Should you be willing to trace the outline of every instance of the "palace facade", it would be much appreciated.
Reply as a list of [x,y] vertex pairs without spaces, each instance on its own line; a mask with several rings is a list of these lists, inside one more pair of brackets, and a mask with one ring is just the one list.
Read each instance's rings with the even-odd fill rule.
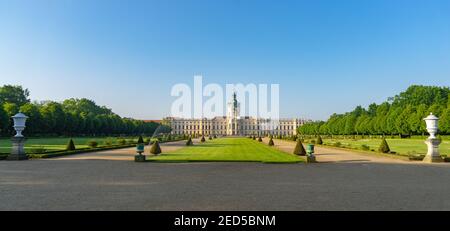
[[172,128],[171,134],[204,135],[235,136],[262,135],[266,135],[270,134],[275,135],[297,135],[297,128],[305,123],[307,121],[300,119],[281,119],[274,121],[269,119],[249,117],[248,116],[242,117],[240,116],[240,104],[237,100],[235,93],[233,96],[233,101],[227,104],[227,115],[210,119],[205,118],[199,119],[189,119],[170,117],[164,118],[164,123]]

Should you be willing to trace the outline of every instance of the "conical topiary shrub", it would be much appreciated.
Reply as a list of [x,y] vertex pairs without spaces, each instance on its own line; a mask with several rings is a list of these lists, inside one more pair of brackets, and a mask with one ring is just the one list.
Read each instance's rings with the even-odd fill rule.
[[205,142],[206,140],[204,136],[202,136],[201,141],[201,142]]
[[212,140],[213,139],[212,136],[209,136],[209,140]]
[[385,153],[389,153],[390,151],[390,149],[388,144],[385,138],[383,137],[382,141],[378,150],[380,152]]
[[213,138],[216,139],[217,137],[217,135],[214,135]]
[[258,140],[258,142],[262,142],[262,139],[259,135]]
[[71,150],[75,150],[76,148],[72,139],[70,139],[66,147],[67,148],[65,149],[70,151]]
[[316,143],[316,144],[320,145],[324,144],[323,143],[321,136],[318,136]]
[[186,143],[186,146],[192,146],[193,144],[192,138],[190,137],[189,137]]
[[270,138],[268,145],[270,146],[274,146],[273,138]]
[[156,155],[160,154],[161,153],[161,149],[159,143],[159,142],[157,139],[152,145],[150,149],[150,153]]
[[304,156],[306,155],[306,151],[300,139],[297,139],[297,142],[293,153],[297,155]]
[[138,143],[139,144],[143,144],[144,142],[143,137],[141,136],[139,136],[137,144]]
[[251,137],[253,138],[251,139],[256,140],[256,137],[254,136]]

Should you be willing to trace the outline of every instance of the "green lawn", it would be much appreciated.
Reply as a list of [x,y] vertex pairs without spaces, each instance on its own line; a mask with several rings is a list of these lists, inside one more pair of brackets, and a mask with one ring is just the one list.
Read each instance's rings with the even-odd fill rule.
[[[402,155],[413,154],[426,154],[427,150],[426,144],[424,143],[425,139],[386,139],[390,147],[391,151],[397,152],[397,153]],[[334,143],[340,142],[344,147],[348,147],[360,149],[363,144],[368,145],[370,149],[377,150],[381,142],[381,139],[359,139],[355,140],[349,139],[323,139],[324,144],[331,145],[336,144]],[[440,146],[440,151],[442,155],[446,155],[450,156],[450,140],[443,140]]]
[[[64,150],[70,138],[28,138],[25,144],[25,148],[26,152],[31,152],[35,149],[43,148],[47,151],[51,151]],[[108,140],[114,143],[117,141],[117,138],[101,137],[74,137],[73,139],[77,149],[80,148],[87,148],[87,141],[94,140],[98,142],[99,146],[103,146],[104,142]],[[0,153],[9,153],[11,149],[11,143],[10,139],[1,138],[0,141]]]
[[303,159],[297,156],[283,152],[257,141],[246,138],[222,138],[220,139],[208,140],[204,143],[183,148],[173,152],[165,153],[163,152],[160,156],[150,157],[146,158],[151,161],[213,161],[217,162],[224,161],[249,162],[281,163],[292,163],[303,162]]

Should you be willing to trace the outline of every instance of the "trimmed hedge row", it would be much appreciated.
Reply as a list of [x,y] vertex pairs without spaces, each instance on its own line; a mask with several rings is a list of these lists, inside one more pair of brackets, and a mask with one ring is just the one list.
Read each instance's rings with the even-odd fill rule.
[[[133,144],[118,145],[98,147],[96,148],[85,148],[73,150],[64,150],[41,154],[28,154],[26,155],[30,158],[38,159],[43,158],[50,158],[64,156],[68,155],[86,153],[100,151],[104,151],[124,148],[135,147],[137,143],[131,143]],[[172,139],[174,140],[158,142],[163,143],[184,140],[182,139]]]
[[35,159],[46,158],[58,157],[68,155],[86,153],[99,151],[103,151],[117,149],[126,148],[135,146],[135,144],[128,144],[126,145],[117,145],[105,147],[93,148],[87,148],[72,150],[65,150],[48,153],[40,154],[27,154],[28,157],[31,158]]

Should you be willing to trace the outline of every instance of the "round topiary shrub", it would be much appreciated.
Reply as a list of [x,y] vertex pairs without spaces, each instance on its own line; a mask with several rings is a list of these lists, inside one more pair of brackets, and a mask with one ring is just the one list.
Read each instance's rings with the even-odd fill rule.
[[66,147],[66,150],[71,151],[71,150],[75,150],[76,148],[72,139],[70,139]]
[[306,155],[306,151],[300,139],[297,139],[297,141],[293,154],[300,155],[300,156],[304,156]]
[[116,142],[120,145],[125,145],[126,144],[126,140],[124,139],[120,139]]
[[269,146],[274,146],[274,143],[273,138],[270,138],[269,142],[268,143]]
[[383,138],[379,148],[378,151],[384,153],[389,153],[390,151],[390,149],[388,144],[385,138]]
[[98,146],[98,142],[94,140],[89,140],[91,141],[88,141],[87,145],[91,148],[96,148]]
[[161,153],[161,149],[159,143],[159,142],[157,139],[152,145],[150,149],[150,153],[156,155],[160,154]]

